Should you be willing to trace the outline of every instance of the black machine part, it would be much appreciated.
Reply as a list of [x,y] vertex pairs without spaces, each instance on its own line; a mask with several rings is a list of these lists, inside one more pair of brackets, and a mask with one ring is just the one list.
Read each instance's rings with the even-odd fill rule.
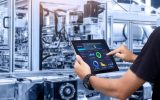
[[101,3],[94,1],[88,1],[87,4],[84,5],[84,18],[89,17],[96,17],[97,18],[99,14],[103,12],[105,9],[99,5],[101,4]]
[[45,96],[44,95],[45,100],[77,100],[77,80],[63,80],[65,81],[61,80],[63,81],[48,81],[44,82],[44,94]]

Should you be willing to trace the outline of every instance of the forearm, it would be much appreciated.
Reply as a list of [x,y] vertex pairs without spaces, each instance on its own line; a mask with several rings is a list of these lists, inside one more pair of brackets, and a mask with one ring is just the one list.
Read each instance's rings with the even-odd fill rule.
[[106,95],[113,97],[115,97],[121,100],[125,100],[128,97],[142,85],[145,81],[141,79],[130,70],[128,70],[121,78],[115,79],[99,78],[95,76],[90,77],[90,82],[94,89],[95,89],[101,92]]
[[102,78],[99,78],[95,76],[92,76],[90,79],[91,84],[94,88],[95,89],[101,92],[106,95],[117,98],[120,98],[120,93],[119,95],[120,91],[119,92],[120,88],[120,87],[118,83],[118,79],[108,79],[104,78],[106,79]]

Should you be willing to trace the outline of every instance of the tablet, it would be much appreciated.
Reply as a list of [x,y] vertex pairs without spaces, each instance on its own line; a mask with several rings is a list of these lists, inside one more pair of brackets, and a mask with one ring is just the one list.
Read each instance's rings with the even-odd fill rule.
[[84,61],[90,66],[91,70],[92,73],[95,74],[110,72],[117,71],[119,70],[115,61],[113,57],[114,56],[109,56],[105,55],[109,52],[110,52],[109,48],[106,42],[104,41],[106,40],[74,40],[76,41],[72,41],[73,48],[75,49],[76,54],[81,56]]

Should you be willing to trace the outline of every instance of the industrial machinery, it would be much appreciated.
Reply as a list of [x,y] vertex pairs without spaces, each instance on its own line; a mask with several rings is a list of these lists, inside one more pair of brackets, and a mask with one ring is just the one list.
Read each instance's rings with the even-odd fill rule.
[[28,34],[32,33],[30,31],[31,28],[30,27],[31,22],[29,21],[31,16],[30,15],[30,0],[11,0],[13,1],[5,0],[1,0],[0,3],[0,16],[1,14],[0,21],[0,71],[3,72],[15,71],[24,70],[30,70],[29,65],[29,50],[30,35]]
[[[160,25],[159,11],[152,7],[148,7],[145,3],[140,0],[55,0],[0,0],[0,70],[2,78],[0,76],[0,100],[53,100],[51,99],[58,100],[84,100],[83,97],[86,99],[93,100],[92,98],[96,97],[96,100],[103,100],[103,95],[97,91],[91,91],[84,89],[82,81],[72,76],[73,72],[73,65],[75,58],[74,51],[70,42],[72,40],[81,40],[102,39],[106,40],[111,50],[115,49],[122,44],[126,45],[130,50],[137,54],[139,54],[142,48],[145,44],[151,33],[156,27]],[[140,98],[142,100],[151,98],[151,86],[147,83],[132,95],[130,99],[139,100],[136,98]],[[126,71],[132,63],[125,62],[120,59],[115,58],[120,71]],[[70,71],[68,75],[64,71]],[[35,70],[37,74],[32,74]]]
[[[40,41],[41,39],[40,46],[41,50],[40,51],[40,69],[68,69],[72,68],[73,63],[75,58],[74,53],[74,52],[71,47],[71,45],[69,41],[74,39],[75,34],[76,35],[80,36],[80,30],[81,24],[83,21],[83,13],[79,11],[80,12],[72,11],[68,11],[65,9],[60,8],[56,8],[56,3],[55,5],[55,9],[53,5],[53,9],[55,10],[51,10],[44,7],[46,3],[43,4],[43,2],[40,7],[40,35],[41,33]],[[69,21],[69,22],[66,21],[67,17]],[[58,5],[61,6],[63,5]]]
[[84,30],[86,34],[87,36],[88,34],[88,39],[102,39],[104,38],[105,30],[104,25],[105,27],[104,21],[105,19],[104,18],[106,9],[106,5],[97,1],[87,1],[86,5],[85,3],[84,6],[84,24],[83,22],[85,29],[86,30]]
[[[68,8],[71,6],[69,5],[52,3],[52,9],[48,6],[49,4],[45,2],[42,2],[40,6],[40,35],[41,33],[40,40],[41,40],[40,45],[41,50],[40,51],[40,56],[41,54],[40,61],[40,69],[68,69],[72,68],[75,57],[73,49],[72,49],[70,41],[72,40],[79,39],[85,40],[86,39],[102,39],[103,37],[104,31],[101,30],[101,26],[103,26],[102,22],[103,18],[103,17],[98,15],[104,11],[104,7],[105,6],[100,3],[93,1],[88,1],[85,5],[78,8],[77,9],[74,5],[73,8]],[[78,9],[83,8],[84,12]],[[86,9],[90,8],[90,10]]]
[[0,5],[0,71],[3,72],[7,72],[11,69],[9,68],[10,64],[10,58],[9,51],[10,53],[9,40],[9,29],[8,31],[9,27],[9,26],[8,22],[7,24],[9,16],[8,10],[8,6],[9,6],[8,2],[4,0],[3,3],[1,0]]
[[7,76],[8,78],[5,77],[0,79],[0,99],[3,100],[77,100],[77,81],[76,77],[71,74],[66,73],[68,72],[63,72],[63,74],[59,75],[58,74],[59,71],[53,73],[53,72],[42,73],[41,72],[37,73],[33,73],[29,75],[25,74],[21,74],[21,76],[17,74],[11,76]]
[[15,15],[15,35],[14,33],[15,37],[14,39],[15,44],[14,53],[15,51],[14,57],[15,55],[15,61],[14,66],[15,66],[14,70],[30,70],[29,65],[29,34],[30,36],[29,31],[29,0],[24,1],[16,0],[16,2],[15,7],[16,5],[15,13],[16,17]]
[[[79,39],[83,40],[98,39],[105,39],[109,45],[111,49],[115,49],[122,44],[124,44],[132,51],[137,54],[138,54],[146,42],[151,33],[156,26],[156,21],[158,17],[150,15],[146,15],[145,16],[144,10],[145,6],[139,5],[136,1],[132,2],[126,2],[121,0],[119,1],[106,2],[102,2],[94,0],[88,0],[81,6],[71,5],[58,3],[42,2],[40,4],[40,62],[40,70],[57,69],[71,69],[75,58],[74,52],[69,41]],[[132,65],[130,63],[122,62],[122,60],[117,59],[117,62],[120,62],[120,65],[128,66]],[[139,19],[140,16],[144,16],[146,19]],[[140,15],[134,14],[139,12],[144,14]],[[132,10],[129,8],[135,8]],[[116,9],[119,8],[119,10]]]
[[15,78],[17,79],[16,86],[16,90],[14,90],[18,92],[17,93],[16,100],[45,100],[42,98],[44,98],[43,83],[43,79],[42,77],[34,78],[35,77],[28,78],[22,77],[24,78]]
[[1,78],[0,81],[0,100],[16,100],[16,94],[17,96],[16,87],[16,79],[14,78]]
[[35,84],[27,91],[25,96],[26,98],[26,100],[44,100],[44,88],[43,83],[38,83],[36,84]]
[[[39,49],[40,47],[39,53],[40,57],[37,56],[38,61],[40,66],[39,70],[54,69],[72,69],[74,60],[75,60],[74,52],[71,47],[70,41],[78,39],[86,40],[93,39],[105,39],[109,45],[111,49],[115,49],[117,47],[121,44],[125,44],[131,51],[138,54],[146,42],[150,34],[155,28],[158,24],[157,20],[159,19],[158,10],[151,7],[149,11],[155,11],[155,13],[146,14],[148,8],[146,7],[144,3],[139,1],[133,0],[132,1],[128,0],[112,0],[106,1],[92,0],[78,1],[82,3],[77,4],[63,3],[56,3],[59,1],[46,1],[40,0],[40,11],[38,16],[40,17],[40,30],[38,30],[40,35],[39,41],[33,41],[40,44]],[[9,0],[1,0],[0,5],[0,27],[0,72],[26,71],[31,70],[32,64],[31,58],[34,52],[32,52],[33,48],[31,48],[34,44],[32,40],[34,33],[32,27],[32,6],[32,0],[14,0],[10,3]]]
[[45,81],[44,84],[44,100],[54,100],[52,99],[57,100],[77,100],[77,80],[73,80],[74,79],[70,80],[58,80],[54,81],[56,80],[50,81]]

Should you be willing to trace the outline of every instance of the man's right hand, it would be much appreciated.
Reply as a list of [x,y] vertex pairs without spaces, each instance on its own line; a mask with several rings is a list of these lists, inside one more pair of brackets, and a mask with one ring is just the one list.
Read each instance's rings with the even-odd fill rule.
[[137,57],[137,55],[133,54],[126,46],[122,45],[116,49],[112,51],[107,54],[108,56],[113,55],[114,55],[122,59],[127,62],[134,62],[134,61]]

